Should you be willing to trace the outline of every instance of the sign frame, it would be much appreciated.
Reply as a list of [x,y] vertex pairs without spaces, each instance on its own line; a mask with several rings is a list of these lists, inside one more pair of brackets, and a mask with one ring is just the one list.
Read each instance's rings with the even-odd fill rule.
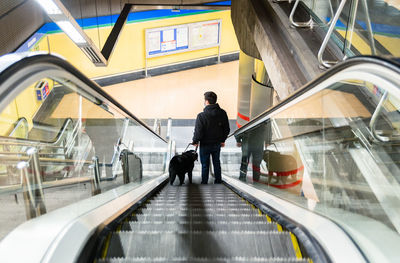
[[[146,59],[169,55],[179,53],[203,49],[215,47],[218,47],[218,56],[219,54],[219,49],[221,41],[221,29],[222,19],[216,19],[214,20],[209,20],[192,23],[180,24],[171,26],[145,29],[145,55]],[[196,28],[200,28],[200,30],[204,30],[205,26],[211,26],[214,25],[218,25],[218,34],[216,43],[212,43],[200,45],[194,45],[193,40],[193,32]],[[178,30],[183,30],[185,27],[187,30],[187,45],[178,46],[177,35]],[[157,38],[159,38],[159,49],[154,49],[157,45]],[[171,35],[172,31],[174,35],[172,40],[170,40]],[[155,38],[154,43],[151,43],[151,38]],[[163,44],[167,51],[163,51]],[[164,35],[168,40],[164,41]],[[159,37],[156,36],[157,32],[159,32]],[[153,48],[150,46],[153,45]],[[153,34],[153,36],[149,35]]]

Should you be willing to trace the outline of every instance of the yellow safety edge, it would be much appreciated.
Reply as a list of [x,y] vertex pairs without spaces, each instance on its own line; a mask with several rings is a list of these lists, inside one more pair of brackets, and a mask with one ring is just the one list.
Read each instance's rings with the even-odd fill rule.
[[302,257],[301,251],[299,246],[298,243],[296,236],[292,233],[290,233],[291,238],[293,245],[296,256],[299,259],[303,258]]
[[[302,255],[296,236],[293,233],[289,232],[291,237],[292,242],[296,256],[296,258],[301,259],[303,258]],[[254,209],[256,209],[256,207],[245,199],[239,195],[237,195],[241,197],[241,199],[251,206]],[[282,233],[283,229],[281,225],[277,223],[277,230]],[[271,223],[272,221],[272,219],[267,215],[265,215],[268,222]],[[264,213],[259,209],[257,208],[260,215],[261,215]],[[309,263],[313,263],[314,262],[310,259],[308,259],[308,261]]]
[[102,253],[102,259],[105,259],[106,258],[109,246],[110,245],[111,233],[109,233],[106,239],[104,247]]

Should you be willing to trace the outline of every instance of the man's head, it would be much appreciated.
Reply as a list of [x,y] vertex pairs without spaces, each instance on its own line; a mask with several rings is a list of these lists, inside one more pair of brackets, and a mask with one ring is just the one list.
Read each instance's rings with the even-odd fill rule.
[[210,91],[204,93],[204,98],[206,102],[206,105],[208,101],[208,104],[215,104],[217,101],[217,96],[214,92]]

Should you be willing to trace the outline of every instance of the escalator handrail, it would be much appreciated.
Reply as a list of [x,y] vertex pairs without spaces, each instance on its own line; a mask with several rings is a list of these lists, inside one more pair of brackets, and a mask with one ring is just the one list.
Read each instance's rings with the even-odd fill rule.
[[[128,110],[107,93],[101,89],[99,85],[92,81],[68,62],[60,57],[42,53],[41,51],[36,53],[12,54],[13,58],[9,59],[11,62],[8,61],[4,63],[0,60],[0,85],[5,81],[16,74],[20,70],[24,68],[33,64],[40,63],[47,63],[61,68],[71,74],[75,77],[81,81],[86,85],[93,91],[104,98],[113,105],[146,129],[161,140],[167,143],[167,141],[155,132],[142,121],[134,115]],[[6,95],[9,94],[11,87],[6,90],[0,90],[0,105],[1,107],[1,102]]]
[[236,136],[248,130],[269,119],[269,117],[272,113],[281,108],[302,95],[316,87],[323,82],[339,72],[348,68],[352,66],[368,63],[376,64],[385,67],[389,70],[396,72],[398,74],[400,74],[400,59],[388,59],[380,57],[372,56],[356,56],[358,57],[353,57],[333,67],[315,79],[306,84],[294,93],[278,104],[268,109],[249,122],[244,125],[233,132],[227,137]]
[[25,132],[27,136],[28,132],[28,122],[26,118],[24,117],[22,117],[18,119],[14,127],[11,132],[10,132],[8,136],[12,136],[22,123],[25,125]]
[[[63,187],[72,185],[76,185],[86,183],[91,183],[93,180],[93,176],[84,176],[86,177],[82,177],[66,178],[61,180],[45,181],[41,182],[41,188],[40,188],[36,185],[32,186],[30,190],[44,190],[52,188]],[[14,184],[12,185],[4,186],[0,186],[0,194],[17,194],[25,191],[22,185],[23,184]]]
[[[88,182],[94,177],[90,176],[87,176],[85,177],[74,177],[64,178],[59,180],[47,181],[42,182],[44,188],[42,188],[37,185],[31,187],[31,189],[44,189],[49,188],[48,185],[52,187],[60,187]],[[82,160],[68,159],[64,159],[45,157],[40,156],[39,159],[40,163],[46,165],[59,166],[66,167],[66,166],[79,164],[87,166],[94,165],[93,161]],[[30,157],[25,155],[18,154],[12,155],[6,155],[0,154],[0,159],[3,164],[11,165],[15,165],[22,161],[28,162],[30,159]],[[0,195],[9,194],[17,194],[23,190],[23,186],[22,181],[18,184],[8,185],[4,186],[0,186]],[[45,176],[44,172],[41,176]],[[85,180],[82,179],[85,178]]]
[[67,130],[68,126],[74,122],[71,118],[67,118],[64,122],[56,137],[51,141],[34,140],[30,139],[20,138],[6,137],[0,136],[0,144],[3,142],[15,142],[23,145],[24,143],[30,146],[35,145],[42,146],[53,145],[57,145]]

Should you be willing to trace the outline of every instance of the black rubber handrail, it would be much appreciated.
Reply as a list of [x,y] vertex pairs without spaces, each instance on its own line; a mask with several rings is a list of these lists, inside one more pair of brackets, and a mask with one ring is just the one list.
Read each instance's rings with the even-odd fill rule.
[[341,63],[336,65],[315,79],[306,84],[301,88],[284,100],[278,104],[268,109],[252,120],[240,128],[236,130],[227,137],[236,136],[242,133],[255,123],[263,119],[275,111],[299,97],[310,90],[314,88],[329,78],[343,70],[349,67],[353,66],[367,63],[371,63],[383,66],[399,74],[400,74],[400,58],[387,59],[385,58],[373,56],[361,56],[357,57],[353,57]]
[[[91,80],[73,66],[68,62],[61,58],[47,54],[38,54],[34,55],[25,57],[14,63],[5,69],[0,73],[0,85],[8,79],[13,76],[19,71],[24,68],[38,63],[45,63],[54,65],[63,69],[73,75],[85,84],[96,93],[106,99],[110,103],[123,112],[157,137],[166,143],[167,141],[151,129],[143,122],[129,111],[112,97],[107,93],[100,88],[95,82]],[[11,88],[9,89],[0,91],[0,104],[4,97],[4,96],[9,94]]]

